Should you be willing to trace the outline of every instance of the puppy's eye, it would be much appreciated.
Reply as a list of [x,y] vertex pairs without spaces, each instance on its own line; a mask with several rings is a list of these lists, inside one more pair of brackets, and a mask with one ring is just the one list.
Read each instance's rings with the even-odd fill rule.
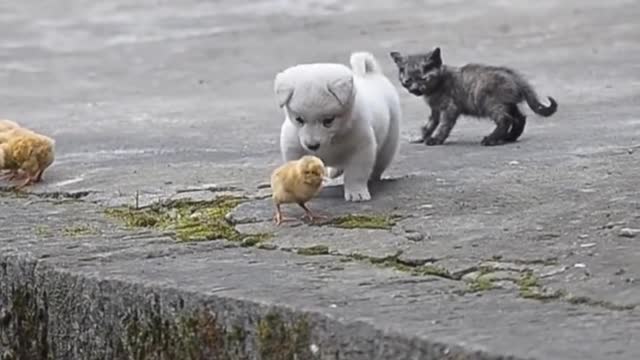
[[335,117],[330,117],[332,118],[327,118],[322,121],[324,127],[328,127],[327,128],[331,126],[335,119]]
[[303,123],[304,125],[304,119],[301,117],[299,116],[295,118],[295,120],[297,123],[302,125]]

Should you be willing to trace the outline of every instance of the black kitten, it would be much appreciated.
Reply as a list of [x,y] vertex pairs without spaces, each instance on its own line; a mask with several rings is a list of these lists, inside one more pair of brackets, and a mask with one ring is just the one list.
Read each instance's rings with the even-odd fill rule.
[[423,142],[427,145],[440,145],[446,140],[460,115],[466,115],[491,118],[496,124],[495,130],[481,141],[484,146],[497,145],[516,141],[525,129],[526,117],[517,106],[524,100],[536,114],[547,117],[555,113],[557,109],[557,102],[549,96],[550,106],[545,106],[540,103],[533,88],[521,75],[509,68],[472,64],[468,64],[460,68],[443,65],[439,47],[430,52],[404,56],[397,52],[389,53],[399,69],[399,81],[411,94],[424,97],[431,109],[431,115],[427,123],[422,128],[422,137],[411,142],[418,143]]

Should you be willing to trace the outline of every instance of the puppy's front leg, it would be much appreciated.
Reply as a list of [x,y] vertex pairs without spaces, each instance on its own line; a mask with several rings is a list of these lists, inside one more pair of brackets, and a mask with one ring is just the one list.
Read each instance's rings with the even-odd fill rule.
[[306,154],[299,142],[295,127],[291,124],[289,120],[285,120],[281,128],[280,142],[281,156],[285,162],[293,160],[297,160]]
[[346,201],[367,201],[371,199],[371,196],[368,187],[368,181],[373,170],[376,155],[375,144],[371,143],[364,146],[357,152],[353,155],[350,161],[347,165],[344,172],[344,197]]

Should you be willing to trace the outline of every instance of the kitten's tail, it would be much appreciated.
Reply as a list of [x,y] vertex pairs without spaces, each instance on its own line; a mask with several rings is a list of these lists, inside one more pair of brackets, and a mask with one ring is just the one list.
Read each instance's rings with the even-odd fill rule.
[[536,114],[546,117],[553,115],[557,109],[557,103],[554,98],[549,96],[547,97],[550,104],[547,106],[543,105],[538,99],[537,94],[529,84],[522,84],[523,94],[528,105]]
[[350,60],[350,64],[353,71],[356,75],[360,76],[364,76],[368,74],[382,74],[382,70],[374,56],[368,52],[355,52],[351,54]]

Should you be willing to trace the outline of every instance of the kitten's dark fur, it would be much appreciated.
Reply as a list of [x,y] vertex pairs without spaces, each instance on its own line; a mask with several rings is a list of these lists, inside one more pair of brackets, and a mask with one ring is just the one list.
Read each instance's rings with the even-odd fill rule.
[[497,145],[516,141],[524,131],[526,118],[517,105],[524,100],[534,112],[545,117],[551,116],[557,109],[557,102],[549,96],[550,106],[545,106],[540,103],[532,86],[520,75],[510,68],[473,64],[468,64],[460,68],[443,65],[439,47],[430,52],[404,56],[397,52],[391,52],[390,55],[398,67],[400,82],[411,94],[424,97],[431,109],[431,115],[428,121],[422,128],[422,137],[411,142],[429,145],[440,145],[446,140],[460,115],[466,115],[491,118],[496,124],[495,130],[481,141],[484,146]]

